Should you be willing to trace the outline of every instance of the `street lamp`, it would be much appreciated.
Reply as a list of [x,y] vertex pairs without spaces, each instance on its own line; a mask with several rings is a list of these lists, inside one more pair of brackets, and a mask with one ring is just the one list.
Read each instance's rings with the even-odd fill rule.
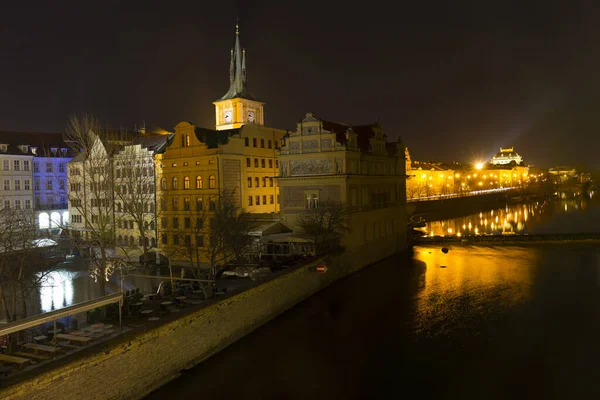
[[475,169],[478,170],[482,170],[483,168],[483,163],[479,162],[478,161],[475,165]]

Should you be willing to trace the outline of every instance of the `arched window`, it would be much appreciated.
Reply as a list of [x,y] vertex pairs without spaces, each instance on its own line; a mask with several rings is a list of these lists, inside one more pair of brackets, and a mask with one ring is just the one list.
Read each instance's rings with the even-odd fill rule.
[[154,247],[152,248],[156,247],[156,240],[153,236],[151,239],[151,247]]
[[117,244],[120,245],[122,244],[122,239],[123,241],[122,235],[119,235],[117,239]]
[[209,187],[210,189],[214,189],[216,186],[216,180],[214,175],[210,175],[212,176],[209,176]]
[[178,186],[177,188],[177,177],[173,177],[172,180],[172,188],[173,190],[177,190]]
[[149,239],[150,238],[146,237],[144,239],[145,246],[148,247],[149,247],[150,244]]
[[166,180],[167,179],[163,178],[161,180],[161,190],[167,190],[167,185]]
[[141,236],[139,236],[138,239],[138,246],[142,247],[141,246],[143,245],[143,241],[141,240],[143,240]]
[[50,219],[48,214],[46,213],[41,213],[39,216],[39,228],[41,229],[45,229],[49,228],[50,224]]
[[196,179],[196,189],[202,189],[203,184],[202,183],[202,178],[201,176],[197,176]]
[[185,176],[184,181],[184,189],[190,189],[190,178],[187,176]]
[[134,238],[135,237],[131,236],[129,238],[129,246],[132,247],[134,246]]
[[203,203],[202,198],[197,198],[196,201],[196,209],[197,211],[201,211],[203,208]]

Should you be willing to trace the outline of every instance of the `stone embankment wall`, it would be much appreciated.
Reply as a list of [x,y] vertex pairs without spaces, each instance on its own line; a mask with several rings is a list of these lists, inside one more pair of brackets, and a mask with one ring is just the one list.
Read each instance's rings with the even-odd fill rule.
[[[176,318],[142,332],[118,337],[96,349],[91,347],[86,353],[70,359],[57,360],[44,370],[30,372],[33,376],[22,375],[18,381],[7,382],[10,386],[0,389],[0,399],[54,399],[58,400],[75,399],[138,399],[178,376],[180,371],[193,367],[333,282],[366,266],[396,253],[407,239],[403,233],[370,243],[353,251],[329,256],[298,268],[248,290],[197,310],[186,309]],[[328,268],[327,274],[319,274],[314,271],[317,264],[325,264]]]

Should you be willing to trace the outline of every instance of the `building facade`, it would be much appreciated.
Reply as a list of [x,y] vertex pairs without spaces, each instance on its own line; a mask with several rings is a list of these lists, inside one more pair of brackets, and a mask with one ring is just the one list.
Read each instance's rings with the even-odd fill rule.
[[499,152],[493,156],[489,163],[496,166],[501,165],[513,165],[511,166],[521,165],[524,159],[519,154],[514,151],[514,148],[500,148],[500,152]]
[[304,119],[298,123],[296,131],[287,135],[280,153],[280,166],[278,179],[282,198],[281,212],[284,223],[299,232],[295,221],[298,215],[313,207],[318,207],[321,201],[328,200],[348,205],[348,217],[349,231],[342,236],[342,244],[351,251],[367,247],[376,243],[386,244],[390,255],[406,247],[406,194],[405,150],[401,141],[391,144],[379,123],[360,126],[349,126],[320,119],[308,112]]
[[224,191],[231,193],[242,211],[255,214],[269,214],[279,212],[279,192],[276,180],[279,166],[278,150],[285,131],[264,126],[264,103],[257,100],[247,89],[245,53],[240,46],[239,31],[236,26],[235,46],[231,53],[230,74],[230,88],[224,96],[215,102],[216,124],[215,129],[199,128],[188,122],[180,122],[175,127],[174,138],[163,153],[156,157],[157,178],[159,183],[157,196],[160,211],[159,242],[162,251],[176,258],[180,247],[203,247],[209,226],[198,227],[196,221],[213,211],[218,197]]
[[0,132],[0,147],[2,195],[2,206],[16,209],[35,210],[36,226],[41,229],[58,228],[68,223],[67,180],[66,165],[73,155],[63,141],[61,133],[38,133]]

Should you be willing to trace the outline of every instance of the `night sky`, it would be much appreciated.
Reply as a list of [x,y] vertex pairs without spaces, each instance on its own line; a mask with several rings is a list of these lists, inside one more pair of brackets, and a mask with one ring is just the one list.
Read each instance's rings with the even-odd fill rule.
[[187,120],[199,126],[214,127],[214,101],[228,90],[229,51],[234,41],[236,15],[240,18],[241,41],[247,52],[249,86],[254,95],[266,103],[266,125],[291,130],[308,110],[325,119],[350,124],[365,124],[379,119],[391,139],[401,136],[416,160],[471,161],[492,156],[500,146],[515,146],[528,162],[541,166],[586,164],[600,170],[600,104],[599,7],[592,1],[507,1],[439,2],[239,1],[189,2],[167,1],[106,1],[12,2],[3,5],[0,20],[0,130],[62,131],[69,114],[87,111],[116,126],[131,128],[145,120],[147,128],[172,130],[177,121]]

